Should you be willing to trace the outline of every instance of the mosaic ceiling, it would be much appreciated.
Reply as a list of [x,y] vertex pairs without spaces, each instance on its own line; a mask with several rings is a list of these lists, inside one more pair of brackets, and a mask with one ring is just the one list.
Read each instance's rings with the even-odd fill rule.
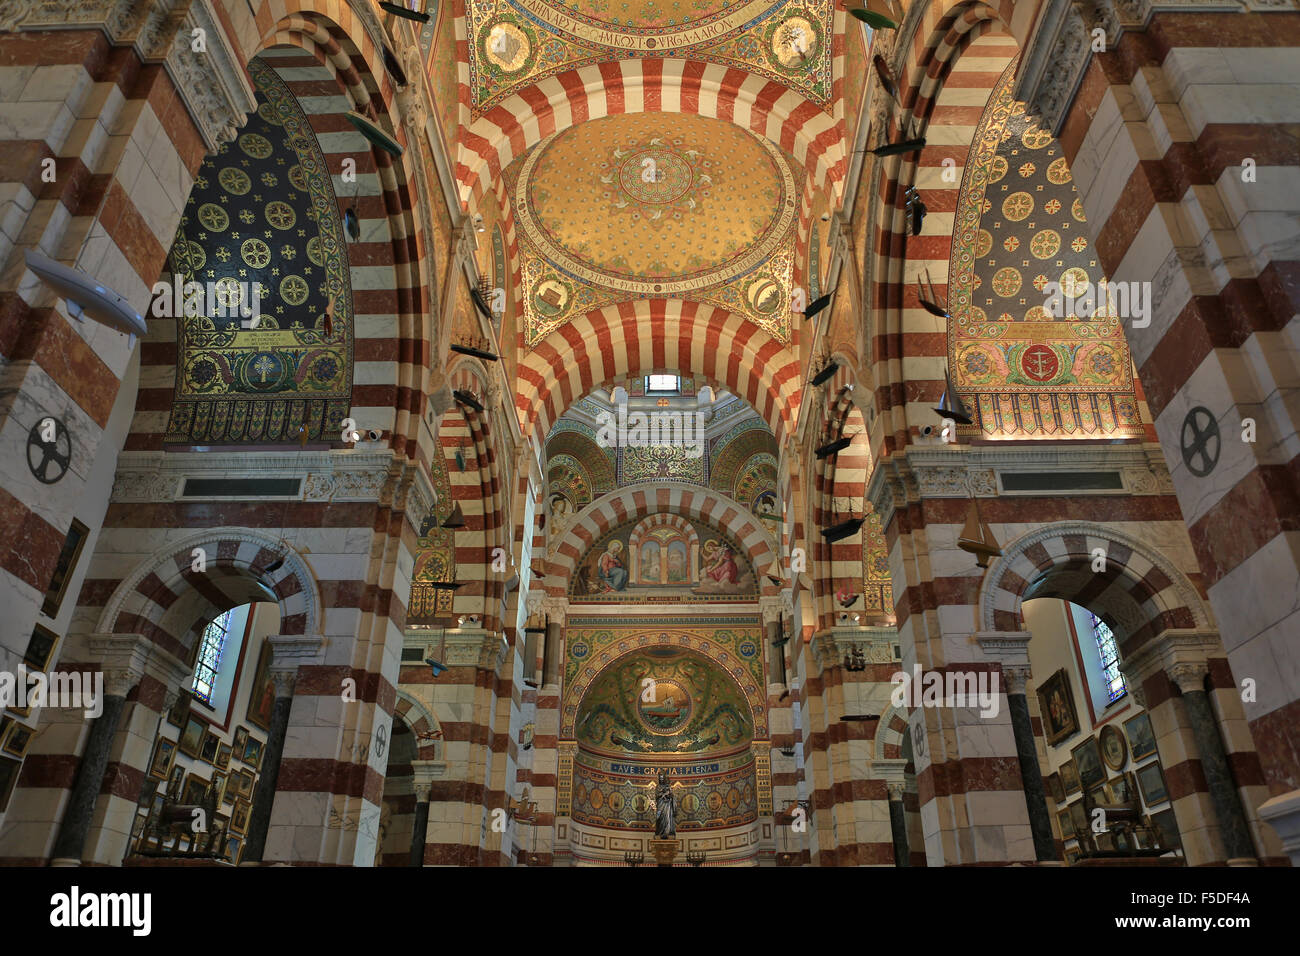
[[741,0],[570,0],[468,0],[472,110],[478,116],[515,91],[538,82],[542,78],[586,64],[629,58],[690,56],[692,60],[734,65],[777,80],[828,110],[832,91],[830,28],[833,10],[831,0]]
[[[335,437],[352,401],[352,301],[349,267],[337,202],[325,160],[302,108],[276,73],[256,58],[248,64],[259,106],[235,140],[207,158],[200,168],[168,258],[166,272],[215,293],[204,297],[203,306],[178,317],[178,366],[175,396],[166,441],[187,444],[299,441],[302,423],[312,441]],[[259,298],[258,318],[251,318],[253,295]]]
[[789,335],[789,310],[798,197],[804,170],[778,148],[731,123],[693,115],[623,114],[581,124],[548,137],[506,169],[506,182],[519,226],[526,341],[530,346],[574,315],[631,297],[689,297],[743,314],[785,342]]
[[1119,318],[1102,310],[1084,320],[1072,313],[1055,319],[1047,312],[1049,282],[1058,282],[1066,295],[1079,295],[1089,282],[1096,288],[1105,278],[1084,229],[1084,212],[1059,143],[1026,116],[1024,104],[1012,100],[1015,61],[998,82],[979,125],[957,205],[949,290],[950,321],[949,355],[957,387],[974,407],[977,428],[987,437],[1046,438],[1139,437],[1142,432],[1133,385],[1132,365]]

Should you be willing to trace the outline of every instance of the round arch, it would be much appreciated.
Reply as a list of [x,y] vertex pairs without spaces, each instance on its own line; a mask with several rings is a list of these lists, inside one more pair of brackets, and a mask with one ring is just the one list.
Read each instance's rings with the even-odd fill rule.
[[767,531],[745,508],[726,496],[699,486],[667,486],[650,481],[627,486],[598,499],[579,512],[553,551],[548,551],[544,586],[547,594],[564,599],[567,592],[567,585],[583,555],[605,534],[621,524],[659,512],[670,512],[680,516],[698,519],[726,531],[737,541],[757,573],[762,595],[777,594],[778,590],[761,572],[771,564],[778,552],[776,543]]
[[834,191],[837,198],[846,168],[842,131],[833,116],[796,92],[771,79],[723,65],[680,59],[635,58],[588,65],[540,80],[535,85],[510,96],[471,122],[467,108],[462,104],[462,122],[467,126],[457,146],[456,172],[462,203],[481,196],[514,159],[549,135],[579,123],[621,113],[662,112],[686,113],[734,122],[782,147],[806,168],[817,187]]
[[[1002,556],[994,561],[984,579],[979,599],[980,629],[984,631],[1022,631],[1021,603],[1034,598],[1055,597],[1087,607],[1117,630],[1124,653],[1130,654],[1168,628],[1211,628],[1215,626],[1205,602],[1193,583],[1164,555],[1123,532],[1092,522],[1060,522],[1032,531],[1005,545]],[[1099,557],[1104,560],[1104,569],[1095,571]]]
[[279,605],[281,635],[322,635],[325,625],[318,583],[302,555],[282,540],[256,529],[230,527],[206,530],[167,544],[140,563],[116,588],[103,609],[95,632],[102,634],[140,633],[184,661],[189,650],[195,621],[204,616],[211,617],[244,603],[264,601]]
[[793,430],[801,390],[799,357],[791,348],[739,315],[712,306],[678,300],[630,301],[579,315],[541,340],[520,360],[517,405],[523,431],[545,435],[572,402],[618,377],[662,371],[677,371],[698,375],[720,384],[745,400],[766,420],[780,444],[785,434]]

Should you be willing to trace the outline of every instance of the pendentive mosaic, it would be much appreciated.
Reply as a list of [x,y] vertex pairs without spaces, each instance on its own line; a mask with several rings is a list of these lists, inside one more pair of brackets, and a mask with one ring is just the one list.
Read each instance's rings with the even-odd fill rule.
[[979,125],[957,206],[949,289],[950,322],[949,357],[957,388],[973,403],[977,430],[990,437],[1045,438],[1128,437],[1142,434],[1134,390],[1131,361],[1119,318],[1112,314],[1054,318],[1046,311],[1048,282],[1057,282],[1068,295],[1088,282],[1097,287],[1105,279],[1083,227],[1084,212],[1059,143],[1026,116],[1024,104],[1012,100],[1015,61],[999,80]]
[[221,303],[244,303],[258,295],[260,316],[245,319],[227,307],[191,309],[177,318],[177,380],[166,442],[204,444],[300,441],[304,424],[307,440],[335,440],[352,401],[353,310],[347,249],[329,171],[310,124],[294,96],[273,69],[256,59],[248,63],[259,106],[239,136],[206,160],[198,173],[167,261],[167,272],[185,283],[213,284]]

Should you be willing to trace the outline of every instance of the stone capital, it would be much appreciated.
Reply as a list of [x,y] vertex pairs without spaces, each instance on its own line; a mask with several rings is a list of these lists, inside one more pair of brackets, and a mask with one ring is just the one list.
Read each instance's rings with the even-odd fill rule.
[[154,650],[152,642],[138,634],[114,635],[91,635],[87,642],[93,660],[99,662],[104,681],[105,693],[111,696],[125,697],[142,678],[147,668],[149,659]]
[[1005,668],[1010,665],[1029,665],[1028,643],[1033,638],[1030,631],[987,631],[976,633],[973,637],[974,642],[978,644],[986,659],[998,662]]
[[822,670],[842,665],[846,656],[855,649],[868,664],[889,664],[895,662],[893,647],[899,640],[896,628],[860,626],[856,627],[835,627],[814,633],[811,644],[814,660]]
[[1005,692],[1009,695],[1027,695],[1029,683],[1032,677],[1032,668],[1027,664],[1016,664],[1002,663],[1001,670],[1005,683]]
[[300,666],[318,662],[324,645],[324,638],[299,635],[273,635],[267,639],[272,651],[272,658],[268,670],[268,675],[274,685],[276,698],[292,696],[298,672]]
[[418,802],[426,802],[430,800],[431,789],[434,782],[438,779],[445,777],[447,769],[445,761],[421,760],[413,760],[412,764],[415,794]]
[[764,596],[760,598],[759,603],[763,624],[768,625],[775,623],[780,623],[782,617],[786,610],[784,601],[779,597]]
[[1208,667],[1208,658],[1225,656],[1218,632],[1210,629],[1166,629],[1119,663],[1130,691],[1141,704],[1141,688],[1147,678],[1162,670],[1182,690],[1200,690]]
[[542,611],[546,614],[549,624],[557,624],[562,627],[565,623],[568,609],[568,601],[562,597],[547,595],[541,602]]

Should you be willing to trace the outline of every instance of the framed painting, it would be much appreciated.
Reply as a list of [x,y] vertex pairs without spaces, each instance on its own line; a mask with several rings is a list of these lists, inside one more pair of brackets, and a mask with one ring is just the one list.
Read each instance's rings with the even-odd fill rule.
[[148,772],[149,776],[161,780],[166,778],[171,767],[176,750],[176,742],[161,736],[156,741]]
[[1058,812],[1058,819],[1063,840],[1067,840],[1074,839],[1076,836],[1070,811],[1068,808]]
[[21,759],[25,756],[27,749],[34,734],[33,729],[17,722],[12,722],[0,746],[4,754]]
[[17,780],[22,761],[0,758],[0,813],[6,809]]
[[232,749],[231,745],[225,744],[220,744],[218,748],[217,755],[214,764],[219,770],[228,770],[230,763],[232,753]]
[[40,625],[36,625],[34,629],[22,661],[30,671],[45,671],[51,662],[54,650],[58,640],[58,635]]
[[208,787],[209,781],[200,777],[196,774],[190,774],[186,779],[182,794],[181,805],[196,806],[202,804],[204,795]]
[[202,748],[208,725],[202,719],[191,715],[186,724],[178,745],[182,754],[193,757],[198,757]]
[[1072,758],[1061,765],[1059,772],[1065,796],[1078,792],[1081,788],[1077,768]]
[[1114,804],[1124,804],[1129,803],[1137,799],[1137,792],[1131,773],[1124,773],[1110,780],[1106,786],[1106,794],[1110,802]]
[[1070,813],[1074,831],[1076,835],[1086,833],[1088,828],[1088,821],[1082,801],[1076,801],[1070,805],[1068,809]]
[[180,728],[184,728],[188,722],[192,703],[194,698],[188,690],[182,690],[178,695],[177,699],[168,711],[167,718],[168,722]]
[[1095,737],[1091,737],[1070,750],[1078,770],[1079,780],[1083,787],[1088,789],[1105,779],[1105,771],[1103,766],[1099,744]]
[[204,739],[200,755],[200,759],[211,764],[215,764],[217,754],[220,744],[220,740],[214,732],[208,731]]
[[1127,758],[1127,747],[1124,736],[1116,726],[1109,724],[1101,729],[1099,736],[1100,749],[1103,759],[1112,772],[1121,770]]
[[226,842],[225,851],[225,857],[226,861],[237,865],[239,861],[242,851],[242,837],[229,836]]
[[1044,731],[1049,745],[1055,745],[1067,739],[1079,730],[1078,720],[1068,675],[1065,669],[1059,669],[1038,688]]
[[262,643],[247,705],[246,719],[252,724],[265,731],[269,731],[272,711],[274,704],[274,684],[271,679],[269,671],[272,655],[271,645],[264,639]]
[[246,742],[241,758],[243,762],[250,765],[256,770],[260,770],[260,766],[263,752],[263,742],[256,738],[250,736]]
[[256,777],[252,771],[247,769],[242,769],[239,774],[240,780],[238,793],[241,798],[246,798],[251,797],[254,789]]
[[1148,713],[1142,713],[1130,719],[1123,724],[1126,732],[1134,761],[1142,760],[1156,752],[1156,744]]
[[1168,801],[1169,796],[1159,761],[1154,761],[1137,769],[1136,774],[1144,804],[1148,807]]
[[242,755],[249,739],[249,732],[248,728],[241,725],[236,730],[233,740],[233,751],[237,759],[243,760]]
[[217,791],[217,806],[219,807],[223,801],[228,781],[228,774],[216,770],[213,775],[212,781],[216,785]]
[[171,770],[166,791],[166,796],[174,802],[180,800],[185,773],[184,766],[174,765]]
[[249,818],[251,814],[251,802],[242,799],[236,801],[230,819],[230,833],[237,836],[244,836],[247,830]]
[[74,517],[72,521],[56,563],[55,570],[43,599],[42,613],[52,619],[57,616],[66,594],[67,587],[89,534],[89,528]]
[[1076,846],[1065,850],[1064,857],[1067,865],[1072,865],[1078,862],[1082,856],[1081,850]]

